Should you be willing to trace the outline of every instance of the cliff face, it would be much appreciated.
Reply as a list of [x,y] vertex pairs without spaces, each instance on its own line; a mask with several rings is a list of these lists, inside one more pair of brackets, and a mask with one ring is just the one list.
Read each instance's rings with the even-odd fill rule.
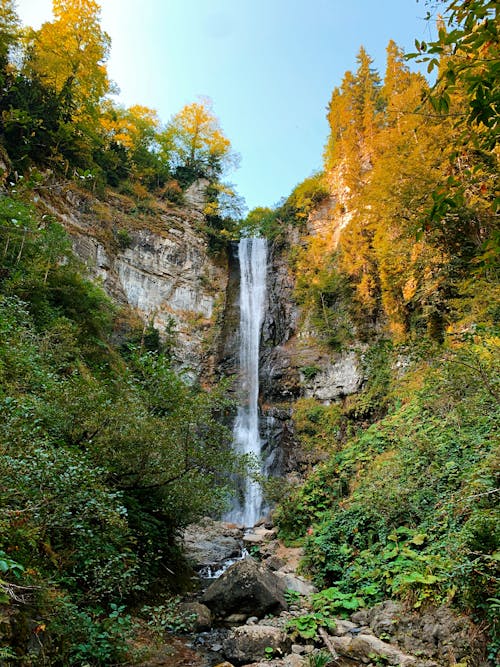
[[[114,300],[129,307],[147,324],[152,324],[166,335],[175,335],[177,365],[193,377],[207,382],[214,376],[231,376],[237,374],[239,346],[239,269],[236,244],[229,248],[227,255],[217,257],[209,252],[201,227],[203,223],[203,183],[197,183],[186,195],[186,205],[177,208],[155,200],[138,204],[129,198],[113,193],[99,199],[71,186],[56,188],[38,204],[66,227],[72,238],[75,251]],[[307,241],[308,236],[328,234],[332,228],[336,200],[330,199],[311,215],[305,238],[295,229],[289,229],[284,239],[270,245],[266,313],[262,330],[260,364],[261,435],[264,441],[270,473],[280,474],[300,467],[302,456],[294,435],[292,419],[293,403],[300,397],[313,397],[324,402],[336,401],[359,390],[363,382],[359,360],[359,350],[348,350],[336,355],[321,348],[309,328],[307,313],[302,313],[294,298],[294,276],[289,262],[290,249]]]
[[[363,349],[362,344],[354,344],[352,348],[336,353],[319,345],[315,333],[311,329],[308,316],[295,301],[294,294],[295,281],[289,260],[289,249],[307,239],[300,236],[297,230],[291,230],[285,243],[272,246],[270,254],[268,285],[268,306],[262,334],[261,369],[261,395],[264,403],[291,402],[300,396],[311,397],[327,402],[338,400],[359,390],[364,380],[361,370],[359,356]],[[325,223],[333,214],[322,207],[311,216],[316,223],[320,217]],[[323,233],[310,227],[309,236]],[[328,234],[326,225],[322,230]]]
[[75,189],[64,190],[43,202],[47,211],[62,223],[71,235],[75,252],[88,266],[92,275],[99,279],[110,296],[119,303],[130,306],[144,322],[153,324],[162,333],[173,333],[177,348],[176,355],[179,365],[194,378],[213,372],[213,348],[219,313],[224,304],[227,281],[227,268],[225,258],[215,258],[209,251],[199,225],[203,222],[202,199],[199,185],[187,193],[187,205],[175,208],[154,200],[139,214],[130,200],[113,194],[99,201]]

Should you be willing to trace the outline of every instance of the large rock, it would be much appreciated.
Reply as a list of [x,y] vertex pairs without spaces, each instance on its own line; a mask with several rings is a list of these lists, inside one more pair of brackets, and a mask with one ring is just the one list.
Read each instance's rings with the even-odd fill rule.
[[267,613],[285,610],[287,606],[284,596],[284,590],[282,582],[275,574],[252,559],[247,558],[234,564],[206,590],[201,601],[208,606],[218,618],[224,618],[233,613],[244,614],[251,616],[262,616]]
[[317,592],[317,588],[310,582],[297,575],[291,574],[290,573],[277,571],[276,574],[282,582],[284,589],[293,591],[305,597]]
[[271,626],[253,625],[246,625],[233,630],[223,644],[223,652],[225,657],[232,662],[238,664],[242,664],[259,660],[266,657],[265,651],[266,647],[272,647],[276,655],[284,655],[291,648],[291,642],[284,631]]
[[436,608],[430,607],[419,613],[406,609],[399,603],[388,600],[360,613],[353,614],[351,618],[357,625],[368,625],[375,634],[387,637],[391,643],[396,644],[406,652],[443,663],[459,663],[467,661],[471,664],[480,664],[485,639],[478,627],[473,625],[470,619],[456,614],[446,605]]
[[240,554],[242,531],[226,523],[215,521],[209,518],[205,518],[198,523],[189,525],[185,530],[183,536],[183,546],[187,559],[198,569],[204,566],[214,566],[228,559],[236,557]]
[[195,601],[193,602],[185,602],[180,604],[178,609],[181,614],[189,619],[189,626],[193,631],[200,632],[209,630],[211,628],[212,620],[210,609],[201,603]]
[[340,655],[364,662],[384,661],[384,664],[393,665],[397,665],[403,667],[423,667],[423,665],[431,666],[435,663],[420,661],[414,656],[406,654],[394,646],[385,642],[371,634],[359,634],[355,636],[330,637],[331,644]]
[[262,660],[258,662],[254,662],[250,664],[243,665],[242,667],[304,667],[310,663],[306,662],[306,659],[296,654],[291,654],[286,656],[282,659],[268,659]]

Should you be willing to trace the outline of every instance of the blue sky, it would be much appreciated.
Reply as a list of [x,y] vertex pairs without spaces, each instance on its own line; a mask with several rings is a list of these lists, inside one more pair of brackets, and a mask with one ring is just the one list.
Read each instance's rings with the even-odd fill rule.
[[[274,205],[298,183],[315,171],[321,169],[323,148],[327,137],[326,108],[333,88],[339,85],[346,70],[355,68],[355,58],[360,46],[364,46],[375,62],[375,67],[383,74],[387,42],[392,38],[407,51],[412,51],[415,38],[429,39],[429,26],[425,20],[426,8],[422,0],[287,0],[101,0],[103,26],[112,38],[112,50],[107,70],[120,89],[120,100],[126,105],[141,104],[154,108],[165,122],[185,105],[202,96],[210,98],[223,130],[241,157],[241,168],[226,177],[246,200],[249,207]],[[51,20],[51,0],[17,0],[18,12],[24,23],[37,28],[43,20]]]

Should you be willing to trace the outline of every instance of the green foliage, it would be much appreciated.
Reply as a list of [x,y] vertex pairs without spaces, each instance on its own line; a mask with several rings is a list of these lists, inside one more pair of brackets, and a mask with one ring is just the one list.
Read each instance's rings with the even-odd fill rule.
[[329,195],[329,191],[325,183],[323,173],[318,173],[306,179],[295,187],[287,199],[278,207],[277,214],[282,223],[286,223],[294,225],[301,225],[306,221],[310,213],[318,207]]
[[[391,365],[397,357],[399,350],[393,347],[389,340],[379,340],[368,348],[363,354],[361,359],[364,375],[367,379],[362,392],[351,398],[346,411],[349,417],[359,420],[368,419],[372,420],[377,417],[383,416],[389,405],[390,397]],[[404,348],[400,351],[405,352]]]
[[285,599],[288,605],[297,604],[300,600],[301,596],[299,592],[292,589],[286,589],[284,593]]
[[321,370],[319,367],[315,366],[306,366],[299,369],[300,371],[304,376],[306,380],[313,380],[320,371]]
[[272,240],[278,237],[282,230],[281,222],[276,211],[267,207],[257,207],[249,212],[246,218],[241,224],[244,232],[252,236],[258,236],[260,235]]
[[293,618],[288,621],[286,627],[287,632],[294,638],[298,636],[304,639],[315,639],[319,628],[324,627],[328,629],[335,629],[335,623],[333,619],[329,617],[329,611],[325,612],[317,612],[305,614],[296,618]]
[[71,253],[69,241],[63,230],[49,219],[38,220],[30,207],[5,196],[0,202],[0,243],[3,250],[0,289],[0,474],[0,603],[23,607],[7,585],[14,579],[21,590],[39,591],[30,611],[41,620],[50,652],[57,664],[114,664],[125,659],[130,620],[123,607],[158,585],[174,590],[188,581],[176,538],[178,529],[201,515],[223,508],[232,472],[242,467],[226,446],[231,433],[218,422],[228,407],[224,385],[209,394],[190,385],[170,368],[170,347],[161,342],[152,324],[140,332],[137,346],[131,339],[122,356],[111,345],[114,310],[103,292],[86,278]]
[[324,182],[324,175],[320,173],[306,179],[294,188],[291,194],[273,209],[266,207],[258,207],[249,212],[247,216],[241,223],[241,229],[245,234],[260,235],[272,240],[279,238],[288,225],[302,227],[310,214],[330,194]]
[[193,624],[196,619],[196,614],[185,612],[180,608],[181,598],[178,596],[168,599],[165,604],[153,605],[144,605],[141,610],[141,614],[145,617],[148,625],[160,638],[167,632],[178,634],[189,632],[193,630]]
[[[340,445],[346,421],[340,406],[336,404],[324,405],[313,399],[300,399],[294,404],[293,417],[295,431],[300,438],[303,445],[307,450],[332,451]],[[313,367],[314,374],[317,369]]]
[[118,242],[119,246],[122,250],[126,249],[130,247],[132,243],[132,239],[128,230],[126,229],[119,229],[116,233],[116,238]]
[[130,655],[128,640],[131,636],[133,628],[132,620],[129,614],[124,613],[126,608],[122,605],[111,604],[107,610],[99,607],[92,609],[83,610],[77,607],[68,597],[58,596],[53,603],[53,615],[50,623],[47,628],[49,633],[51,658],[55,664],[81,665],[90,664],[103,667],[110,664],[123,664]]
[[242,198],[237,195],[232,186],[218,182],[211,182],[205,190],[206,202],[204,209],[205,219],[205,224],[201,229],[207,234],[209,242],[209,248],[213,251],[219,251],[227,245],[228,241],[232,240],[235,236],[236,222],[241,218],[246,207]]
[[311,596],[311,601],[313,610],[324,615],[346,618],[352,613],[360,608],[365,606],[365,601],[361,598],[352,593],[343,593],[338,588],[332,587]]
[[[417,62],[428,62],[428,73],[439,67],[438,78],[429,95],[432,105],[437,112],[445,114],[450,111],[450,98],[457,89],[464,90],[468,101],[467,122],[479,132],[480,144],[490,150],[498,141],[499,90],[498,85],[498,71],[500,60],[498,27],[497,20],[498,4],[493,0],[454,0],[446,3],[439,28],[438,39],[428,43],[416,40],[417,53],[410,54],[408,58],[417,58]],[[431,18],[429,13],[427,20]]]
[[[336,256],[327,254],[325,258],[320,248],[312,248],[319,245],[317,239],[311,239],[309,248],[297,254],[295,265],[296,278],[295,295],[298,302],[306,308],[315,331],[320,341],[324,343],[333,350],[339,351],[346,347],[353,339],[355,329],[353,317],[349,306],[351,294],[351,289],[348,279],[336,268]],[[314,261],[310,254],[314,254],[319,261]]]
[[[498,579],[498,553],[500,542],[497,494],[496,450],[498,414],[497,386],[498,368],[498,332],[489,327],[454,339],[449,352],[423,345],[421,353],[406,361],[407,373],[396,383],[389,373],[392,350],[387,344],[374,351],[375,359],[382,353],[382,384],[386,391],[388,379],[393,381],[388,413],[365,430],[353,435],[325,462],[316,467],[304,484],[282,501],[275,515],[281,535],[289,539],[303,538],[305,545],[304,569],[314,576],[316,585],[329,587],[313,597],[313,612],[346,613],[356,604],[370,604],[388,597],[402,598],[415,607],[452,601],[464,609],[474,608],[479,618],[493,619]],[[490,621],[492,648],[497,640],[498,625]],[[378,400],[374,395],[371,400],[375,406]]]
[[265,657],[266,659],[271,660],[273,659],[275,653],[275,649],[273,647],[267,646],[269,647],[265,647],[264,651]]
[[312,653],[308,657],[308,663],[309,667],[326,667],[333,662],[333,658],[331,654],[324,651],[320,651]]

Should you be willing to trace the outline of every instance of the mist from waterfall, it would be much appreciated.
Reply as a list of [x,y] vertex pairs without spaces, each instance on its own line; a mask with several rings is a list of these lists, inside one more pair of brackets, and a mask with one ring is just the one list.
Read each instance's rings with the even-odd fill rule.
[[[239,405],[233,431],[235,450],[243,454],[253,455],[260,460],[262,443],[259,433],[258,397],[259,393],[259,352],[261,329],[264,317],[265,309],[267,262],[267,241],[263,238],[241,238],[238,249],[240,272],[240,335],[239,358],[240,384]],[[262,509],[262,490],[260,484],[246,479],[241,499],[236,499],[232,511],[227,515],[227,520],[250,527],[260,518]]]

